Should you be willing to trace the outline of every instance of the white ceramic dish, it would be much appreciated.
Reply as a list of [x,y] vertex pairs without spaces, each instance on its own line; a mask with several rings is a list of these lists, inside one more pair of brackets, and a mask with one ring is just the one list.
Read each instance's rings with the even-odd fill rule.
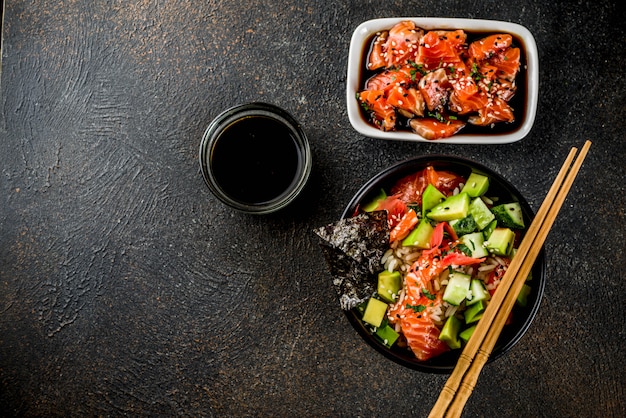
[[[347,77],[347,109],[350,122],[355,129],[364,136],[381,139],[456,144],[504,144],[519,141],[529,133],[534,123],[538,99],[539,76],[538,71],[538,56],[536,44],[533,35],[524,27],[515,23],[487,20],[463,19],[451,18],[403,17],[369,20],[359,25],[353,33],[349,50]],[[518,83],[524,87],[515,94],[525,96],[523,100],[523,112],[516,110],[516,118],[522,117],[514,130],[502,133],[460,133],[449,138],[428,140],[410,131],[398,131],[384,132],[371,125],[364,117],[355,98],[356,93],[361,89],[361,74],[363,70],[363,61],[368,51],[370,40],[375,33],[393,27],[397,22],[411,20],[419,27],[425,30],[452,30],[461,29],[471,32],[510,33],[526,55],[521,58],[526,67],[518,77]],[[519,81],[520,75],[526,79]]]

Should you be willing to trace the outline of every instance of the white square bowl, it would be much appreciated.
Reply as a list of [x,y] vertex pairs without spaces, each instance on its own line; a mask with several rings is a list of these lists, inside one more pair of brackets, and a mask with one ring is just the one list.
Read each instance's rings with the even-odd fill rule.
[[[410,17],[400,17],[369,20],[359,25],[353,33],[349,50],[347,76],[347,109],[350,122],[356,131],[367,137],[391,140],[455,144],[504,144],[519,141],[529,133],[534,123],[537,108],[539,79],[538,70],[538,56],[536,44],[533,36],[526,28],[518,24],[500,21],[450,18]],[[406,20],[412,21],[419,27],[425,30],[451,30],[462,29],[468,32],[507,33],[512,35],[525,55],[521,57],[525,68],[521,74],[526,78],[522,84],[524,89],[518,89],[515,95],[524,95],[524,108],[523,117],[514,130],[503,133],[460,133],[448,138],[429,140],[409,131],[381,131],[366,120],[355,97],[357,92],[362,90],[362,71],[364,71],[364,61],[373,35],[380,31],[392,28],[395,24]],[[516,119],[520,112],[515,111]]]

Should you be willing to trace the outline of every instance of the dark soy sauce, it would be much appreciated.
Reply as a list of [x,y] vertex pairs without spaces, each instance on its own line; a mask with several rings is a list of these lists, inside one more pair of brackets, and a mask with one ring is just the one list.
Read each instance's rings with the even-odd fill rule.
[[241,203],[253,205],[269,202],[280,197],[290,189],[301,166],[301,157],[291,130],[280,121],[266,116],[252,115],[235,121],[224,129],[217,138],[211,155],[213,174],[217,183],[229,197]]
[[[467,124],[460,133],[465,134],[483,135],[512,133],[519,129],[526,118],[526,111],[525,104],[528,99],[526,61],[527,54],[524,43],[519,37],[514,34],[509,34],[513,37],[512,47],[516,47],[520,48],[520,69],[516,77],[515,82],[517,86],[517,92],[509,102],[509,104],[513,109],[515,121],[511,123],[497,123],[493,126],[488,126],[484,127]],[[366,46],[363,51],[361,62],[360,85],[363,89],[369,79],[382,70],[371,71],[367,67],[368,58],[377,35],[373,34],[366,42]],[[463,30],[467,35],[467,45],[474,41],[496,33],[503,33],[505,32],[479,31],[473,31]],[[412,131],[408,123],[408,119],[398,115],[396,129],[403,131]],[[367,113],[360,107],[361,114],[364,120],[373,125]],[[466,121],[466,116],[456,115],[461,120]]]

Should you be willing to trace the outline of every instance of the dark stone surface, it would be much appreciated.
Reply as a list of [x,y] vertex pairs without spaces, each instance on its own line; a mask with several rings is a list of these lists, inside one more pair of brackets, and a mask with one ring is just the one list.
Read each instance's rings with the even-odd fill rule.
[[[414,154],[445,153],[469,157],[504,174],[537,209],[570,148],[591,139],[595,142],[547,241],[548,279],[542,306],[532,328],[508,355],[485,367],[464,416],[626,417],[625,401],[624,216],[625,42],[624,10],[613,1],[422,2],[260,1],[11,1],[6,4],[3,34],[2,105],[0,132],[0,407],[4,416],[173,415],[199,416],[248,415],[297,416],[426,416],[445,382],[445,376],[419,373],[389,362],[360,340],[340,310],[312,229],[335,220],[361,183],[384,167]],[[536,125],[528,137],[517,143],[493,147],[387,142],[360,137],[348,124],[344,93],[349,38],[354,28],[365,19],[390,16],[433,16],[498,19],[523,24],[535,35],[540,55],[540,98]],[[315,158],[312,178],[301,200],[283,213],[259,218],[231,212],[209,193],[201,177],[196,156],[200,138],[209,121],[228,106],[255,100],[272,102],[295,114],[307,132]]]

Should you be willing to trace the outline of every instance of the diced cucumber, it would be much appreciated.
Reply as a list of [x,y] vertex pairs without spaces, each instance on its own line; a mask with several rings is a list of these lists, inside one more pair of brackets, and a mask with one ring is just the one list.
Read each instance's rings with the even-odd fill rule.
[[402,242],[402,246],[414,246],[420,249],[429,249],[431,239],[434,229],[428,220],[423,217],[418,224],[409,234]]
[[386,270],[378,273],[378,282],[377,291],[379,296],[384,302],[391,303],[395,302],[397,298],[399,292],[402,287],[402,278],[399,271],[390,272]]
[[400,335],[388,324],[386,324],[377,328],[375,334],[387,347],[391,347],[396,342]]
[[457,236],[461,236],[473,232],[478,228],[475,221],[471,214],[461,219],[450,220],[449,224],[453,229],[457,235]]
[[457,349],[461,347],[461,343],[459,339],[459,333],[462,323],[462,321],[453,315],[448,318],[445,323],[439,335],[439,339],[447,343],[448,346],[452,349]]
[[362,320],[367,323],[375,327],[380,327],[386,314],[388,306],[387,303],[373,297],[369,299],[369,300],[365,309]]
[[496,227],[491,234],[487,242],[487,247],[488,251],[496,255],[506,256],[510,253],[513,248],[513,244],[515,239],[515,233],[511,229],[507,228]]
[[494,220],[488,224],[482,231],[484,239],[487,240],[488,240],[490,236],[493,231],[497,226],[497,220]]
[[456,219],[461,219],[467,216],[469,212],[470,196],[466,193],[461,193],[448,197],[446,200],[436,205],[428,212],[427,217],[436,221],[450,221]]
[[470,291],[472,295],[472,299],[466,302],[467,306],[473,305],[480,301],[487,300],[490,298],[490,294],[486,289],[481,279],[472,279],[470,286]]
[[526,307],[528,302],[528,297],[531,291],[531,287],[525,283],[522,287],[516,299],[516,303],[520,306],[522,307]]
[[457,271],[452,271],[448,277],[448,283],[444,292],[442,299],[452,305],[457,306],[466,299],[470,286],[471,280],[471,276]]
[[422,195],[422,215],[425,216],[427,212],[438,204],[442,202],[446,199],[446,196],[436,188],[436,187],[429,183],[425,189]]
[[474,325],[460,332],[459,337],[464,343],[467,343],[474,332],[476,328],[476,325]]
[[473,171],[468,178],[461,192],[465,192],[471,197],[478,197],[484,194],[488,190],[489,186],[489,177],[479,174]]
[[474,304],[469,306],[464,312],[465,323],[470,324],[479,320],[483,315],[487,304],[485,300],[481,300]]
[[366,212],[370,212],[376,210],[380,202],[380,201],[384,200],[387,196],[386,192],[382,189],[381,188],[379,192],[370,202],[363,206],[363,210]]
[[489,254],[484,244],[484,240],[482,232],[474,232],[462,236],[459,238],[459,242],[467,247],[471,252],[471,257],[476,258],[480,258],[488,256]]
[[482,230],[486,227],[495,219],[495,215],[491,211],[480,197],[479,197],[472,200],[470,204],[469,210],[479,230]]
[[522,229],[525,227],[522,210],[519,202],[513,202],[496,206],[491,209],[497,220],[502,226],[515,229]]

